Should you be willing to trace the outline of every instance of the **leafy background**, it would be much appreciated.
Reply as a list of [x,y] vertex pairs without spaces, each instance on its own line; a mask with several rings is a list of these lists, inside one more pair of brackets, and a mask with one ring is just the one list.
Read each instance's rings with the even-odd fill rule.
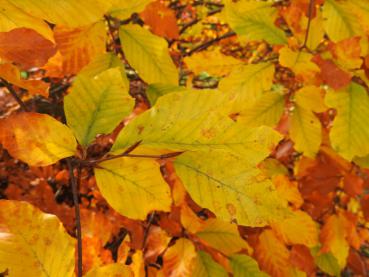
[[79,198],[81,214],[84,276],[251,276],[366,276],[368,271],[369,209],[369,45],[369,4],[368,0],[204,1],[131,1],[121,0],[97,1],[3,0],[0,12],[0,116],[0,199],[0,226],[0,272],[5,276],[73,276],[77,262],[74,205],[68,161],[74,163],[74,172],[79,183]]

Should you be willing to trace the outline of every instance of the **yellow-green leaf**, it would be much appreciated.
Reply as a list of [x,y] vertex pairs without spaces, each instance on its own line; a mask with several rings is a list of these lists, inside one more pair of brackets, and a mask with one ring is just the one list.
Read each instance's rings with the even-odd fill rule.
[[229,275],[228,274],[224,268],[216,262],[214,261],[210,255],[203,251],[197,251],[197,256],[194,262],[194,268],[192,273],[191,274],[192,277],[226,277]]
[[256,261],[252,258],[248,256],[244,255],[237,254],[235,255],[230,256],[230,263],[234,277],[268,277],[269,275],[261,271]]
[[151,105],[154,105],[159,97],[160,97],[169,93],[176,92],[183,92],[187,90],[185,87],[168,84],[152,84],[148,86],[146,92],[147,97]]
[[98,268],[94,268],[84,275],[84,277],[106,277],[110,276],[119,277],[134,277],[133,273],[129,267],[125,265],[116,263],[115,264],[111,264],[103,266]]
[[245,107],[249,103],[255,100],[261,96],[263,92],[270,90],[272,85],[274,72],[275,71],[273,63],[260,63],[258,64],[251,64],[245,65],[236,69],[232,71],[230,75],[222,79],[219,84],[219,90],[231,95],[235,100],[235,104],[238,106],[234,109],[240,108],[241,109]]
[[159,164],[155,161],[151,159],[128,158],[124,157],[100,163],[95,170],[96,181],[100,191],[109,204],[117,211],[123,215],[130,218],[144,220],[149,212],[156,210],[163,211],[170,211],[171,200],[169,187],[162,177],[160,171]]
[[110,133],[125,117],[131,113],[135,102],[128,92],[127,82],[123,80],[121,72],[118,68],[112,68],[92,78],[87,77],[82,75],[74,82],[71,93],[65,97],[64,104],[65,112],[68,124],[74,132],[77,139],[82,146],[86,146],[94,140],[97,134],[103,134]]
[[230,0],[226,0],[225,3],[225,13],[227,22],[235,32],[249,41],[256,40],[264,40],[271,44],[283,44],[287,43],[287,39],[283,31],[274,24],[277,14],[277,10],[272,5],[272,3],[251,1],[242,1],[235,3]]
[[208,219],[205,224],[196,234],[200,238],[206,242],[211,246],[227,255],[235,253],[243,249],[248,249],[249,247],[247,243],[241,238],[237,228],[237,225],[217,219],[213,218],[214,219]]
[[331,252],[323,253],[319,253],[319,246],[315,247],[310,250],[316,264],[322,271],[329,274],[329,275],[339,277],[341,272],[341,270],[337,260]]
[[0,272],[8,272],[9,276],[15,277],[34,276],[46,277],[50,276],[55,277],[57,276],[70,277],[74,276],[75,256],[75,240],[67,234],[63,226],[56,216],[43,213],[28,203],[18,201],[0,200]]
[[293,110],[291,118],[291,123],[289,133],[292,140],[294,142],[294,146],[297,151],[303,152],[306,156],[310,157],[314,157],[318,151],[321,143],[322,137],[321,125],[319,119],[309,110],[304,108],[299,105],[296,105]]
[[139,13],[144,10],[145,6],[151,2],[153,2],[153,0],[137,0],[133,1],[121,0],[110,0],[113,4],[109,11],[110,14],[114,17],[116,17],[123,20],[128,18],[134,13]]
[[285,102],[284,95],[278,92],[267,92],[261,96],[253,103],[243,108],[239,113],[238,121],[249,127],[257,127],[263,125],[273,127],[277,124],[281,117],[284,111],[284,104]]
[[21,160],[32,166],[44,166],[52,164],[63,158],[74,155],[77,145],[76,141],[70,129],[65,125],[61,123],[49,115],[36,113],[27,113],[13,114],[7,118],[0,121],[0,142],[9,152],[13,157]]
[[12,30],[16,28],[20,28],[24,27],[33,29],[50,41],[54,41],[53,34],[51,29],[46,22],[27,13],[17,7],[12,3],[14,1],[5,0],[1,0],[0,3],[1,8],[0,11],[0,32],[7,32]]
[[369,98],[365,88],[357,84],[353,83],[345,90],[339,91],[329,91],[326,96],[325,101],[328,106],[336,109],[337,114],[333,122],[333,126],[330,132],[330,139],[333,147],[341,156],[350,161],[356,156],[360,158],[369,154],[369,128]]
[[120,27],[119,36],[122,43],[122,47],[126,58],[131,66],[135,69],[143,80],[149,84],[154,83],[178,84],[178,72],[168,52],[168,45],[165,39],[154,35],[149,31],[137,25],[129,25]]
[[223,149],[231,152],[237,155],[241,155],[247,158],[249,162],[255,164],[259,162],[269,154],[271,150],[281,138],[279,134],[270,128],[266,127],[262,127],[254,129],[249,128],[245,128],[243,124],[235,122],[222,113],[225,99],[224,94],[212,91],[186,91],[167,94],[159,99],[154,107],[138,116],[128,125],[122,130],[112,148],[112,153],[117,154],[121,153],[126,149],[141,140],[140,146],[158,149],[166,149],[174,151],[195,150],[207,151]]
[[326,0],[323,6],[324,28],[330,39],[335,42],[355,36],[365,34],[361,26],[360,27],[360,22],[359,17],[355,14],[350,6],[349,1]]
[[34,0],[11,0],[12,3],[21,9],[35,17],[44,19],[53,24],[71,27],[77,27],[91,24],[102,18],[105,12],[109,9],[110,5],[109,1],[99,0],[44,0],[32,1]]
[[[285,201],[280,199],[271,181],[262,176],[261,171],[253,166],[248,166],[248,161],[249,157],[239,158],[222,151],[215,151],[211,152],[187,152],[177,157],[174,163],[176,171],[193,200],[202,207],[206,208],[215,213],[217,217],[225,221],[234,221],[241,225],[250,226],[254,227],[267,225],[270,221],[282,218],[288,214]],[[265,144],[264,148],[269,148]]]
[[92,78],[101,73],[109,69],[118,67],[122,74],[122,78],[124,83],[124,87],[129,88],[129,82],[126,76],[125,71],[124,64],[117,56],[110,52],[108,52],[108,53],[100,55],[94,58],[89,64],[82,68],[77,77],[82,75],[89,78]]

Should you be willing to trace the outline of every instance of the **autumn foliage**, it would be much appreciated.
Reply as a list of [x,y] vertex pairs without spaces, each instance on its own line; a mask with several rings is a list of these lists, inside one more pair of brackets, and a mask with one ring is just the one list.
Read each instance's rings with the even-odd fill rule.
[[93,0],[1,0],[0,16],[0,276],[23,277],[66,276],[236,277],[369,276],[369,0],[288,0],[276,1],[238,0]]

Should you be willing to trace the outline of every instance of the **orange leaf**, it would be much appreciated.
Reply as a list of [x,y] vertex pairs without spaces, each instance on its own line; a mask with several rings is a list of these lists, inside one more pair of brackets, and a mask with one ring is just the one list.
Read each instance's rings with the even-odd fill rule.
[[150,262],[155,263],[158,256],[159,255],[165,250],[171,238],[168,236],[166,232],[159,227],[155,226],[152,226],[149,230],[149,231],[146,243],[146,250],[144,254],[144,256],[145,260]]
[[177,25],[175,12],[167,7],[161,0],[157,0],[157,1],[150,3],[140,15],[144,22],[151,27],[152,32],[157,35],[165,37],[169,39],[179,39],[179,30]]
[[314,273],[315,267],[314,260],[310,252],[309,248],[303,245],[294,245],[291,250],[290,259],[290,264],[294,266],[305,272],[310,276]]
[[274,178],[273,177],[273,182],[277,190],[277,191],[281,198],[283,198],[292,204],[294,207],[299,208],[303,204],[303,200],[297,186],[297,182],[294,182],[290,181],[288,177],[283,175],[279,175]]
[[7,63],[5,64],[0,64],[0,77],[4,79],[8,82],[14,85],[27,90],[29,94],[33,95],[37,94],[42,95],[46,97],[48,96],[48,92],[49,86],[45,83],[40,80],[27,80],[21,79],[21,77],[19,69],[15,66],[11,64]]
[[56,53],[55,45],[51,42],[32,29],[24,28],[18,28],[12,30],[8,32],[0,32],[0,56],[5,60],[9,62],[13,62],[19,65],[24,69],[28,69],[32,67],[40,67],[44,65],[48,60],[51,57]]
[[364,182],[363,179],[358,176],[354,174],[348,174],[346,175],[345,175],[343,180],[344,182],[344,190],[349,196],[354,197],[363,193],[363,186]]
[[260,235],[258,244],[256,245],[254,254],[262,270],[265,271],[274,277],[281,277],[290,276],[291,270],[293,270],[290,265],[289,261],[289,257],[290,253],[286,246],[277,238],[272,230],[264,230]]
[[163,268],[164,276],[171,277],[184,277],[191,276],[192,267],[196,253],[195,248],[192,242],[183,238],[181,238],[176,241],[174,245],[167,250],[163,258]]
[[62,56],[63,64],[62,66],[64,74],[76,74],[96,56],[105,52],[106,32],[104,22],[100,21],[90,25],[76,28],[70,28],[62,26],[56,26],[54,29],[54,35],[57,47]]

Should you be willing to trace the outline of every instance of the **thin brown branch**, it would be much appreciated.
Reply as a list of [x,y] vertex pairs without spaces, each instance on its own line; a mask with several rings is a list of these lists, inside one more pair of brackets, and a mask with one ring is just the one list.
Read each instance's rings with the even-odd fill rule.
[[195,47],[188,52],[183,55],[186,56],[191,56],[193,53],[205,50],[206,49],[212,45],[222,40],[236,35],[236,33],[232,31],[231,31],[227,33],[204,43]]
[[6,87],[9,92],[13,97],[19,105],[23,111],[27,112],[29,111],[27,107],[20,97],[19,97],[17,93],[14,89],[12,85],[5,80],[1,78],[0,77],[0,82],[2,83],[4,87]]
[[[80,212],[79,203],[78,182],[74,174],[74,167],[71,159],[69,158],[68,157],[67,162],[69,173],[70,182],[72,189],[73,199],[75,211],[76,230],[77,242],[77,257],[78,255],[77,262],[77,275],[78,277],[82,277],[82,240],[81,223]],[[80,176],[80,172],[78,175]],[[80,177],[78,177],[79,181]]]
[[310,0],[309,5],[308,13],[308,17],[307,30],[306,30],[304,42],[301,48],[305,48],[308,41],[309,34],[310,28],[312,17],[314,6],[314,0]]

